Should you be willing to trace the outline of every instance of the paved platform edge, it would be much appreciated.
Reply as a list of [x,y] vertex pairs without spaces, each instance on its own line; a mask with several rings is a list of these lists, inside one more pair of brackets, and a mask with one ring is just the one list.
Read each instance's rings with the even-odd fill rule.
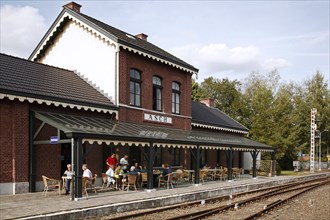
[[163,206],[167,206],[185,202],[196,201],[214,197],[221,196],[230,195],[234,193],[243,192],[250,190],[282,184],[304,180],[310,180],[325,177],[329,177],[330,173],[324,173],[320,174],[316,174],[304,176],[293,177],[289,177],[278,180],[273,180],[270,178],[266,180],[257,183],[252,182],[241,184],[234,186],[226,186],[221,188],[213,189],[206,189],[193,192],[182,193],[174,195],[166,195],[159,197],[112,204],[102,205],[86,208],[76,209],[68,211],[50,213],[46,213],[41,215],[27,216],[20,218],[14,218],[17,219],[43,219],[47,220],[60,219],[77,219],[96,216],[100,217],[104,216],[108,216],[115,213],[136,210],[140,209],[155,208]]

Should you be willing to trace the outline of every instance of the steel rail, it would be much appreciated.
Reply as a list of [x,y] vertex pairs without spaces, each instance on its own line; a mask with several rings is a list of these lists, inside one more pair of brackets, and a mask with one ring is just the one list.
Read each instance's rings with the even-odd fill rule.
[[[262,216],[263,215],[268,212],[281,205],[282,205],[287,202],[307,192],[320,186],[324,185],[324,181],[323,183],[316,184],[311,186],[306,189],[302,190],[302,191],[295,194],[283,200],[279,200],[268,205],[262,210],[243,219],[246,220],[252,220]],[[329,184],[329,181],[327,181],[326,184]]]
[[[306,188],[306,186],[301,187],[288,190],[282,191],[280,191],[284,189],[276,189],[270,192],[269,192],[246,199],[239,201],[229,205],[225,205],[213,208],[206,209],[201,211],[198,211],[173,217],[169,218],[166,218],[166,220],[178,220],[176,219],[194,220],[204,218],[208,216],[213,215],[222,211],[237,207],[255,201],[273,196],[285,193],[291,191],[300,190],[298,189]],[[316,187],[320,184],[323,184],[329,181],[324,181],[320,183],[311,185]],[[302,183],[297,182],[296,185],[300,185]],[[286,189],[288,187],[286,186],[282,188]]]
[[[210,198],[203,200],[205,204],[221,200],[227,199],[231,199],[250,194],[266,191],[279,189],[280,190],[294,186],[319,181],[325,179],[330,179],[326,177],[324,178],[308,180],[301,182],[297,182],[285,184],[277,186],[274,186],[266,188],[256,189],[244,192],[237,193],[235,194]],[[195,201],[183,203],[179,204],[155,209],[136,213],[114,217],[107,218],[107,219],[112,220],[120,220],[138,217],[155,213],[156,212],[162,212],[174,209],[187,207],[188,206],[201,204],[202,200],[198,200],[200,201]],[[264,194],[268,194],[275,191],[271,191]],[[203,212],[205,212],[212,211],[208,209]],[[180,219],[178,218],[172,218],[175,219]]]

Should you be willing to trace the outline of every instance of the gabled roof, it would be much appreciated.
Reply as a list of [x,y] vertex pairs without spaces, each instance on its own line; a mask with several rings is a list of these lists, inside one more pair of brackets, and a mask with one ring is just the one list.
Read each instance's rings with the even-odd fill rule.
[[117,42],[122,46],[127,46],[128,48],[132,48],[141,52],[145,54],[149,54],[151,58],[152,57],[156,57],[162,60],[164,60],[189,70],[193,73],[197,73],[198,69],[166,51],[147,41],[142,39],[104,23],[96,19],[82,13],[78,12],[66,7],[64,7],[62,11],[46,34],[41,41],[37,47],[30,56],[29,59],[37,59],[40,55],[39,53],[43,54],[43,50],[44,51],[52,44],[51,42],[61,30],[62,28],[69,19],[67,19],[66,15],[69,15],[70,18],[74,18],[98,31],[113,41]]
[[209,107],[204,104],[197,102],[192,102],[192,122],[193,126],[208,128],[231,131],[241,133],[247,133],[248,129],[247,128],[218,109],[213,107]]
[[79,14],[84,17],[101,28],[105,30],[109,33],[113,35],[117,38],[119,43],[139,49],[146,52],[150,53],[163,59],[166,59],[170,61],[183,66],[189,69],[191,69],[197,72],[198,72],[198,69],[189,64],[175,56],[147,41],[134,36],[109,25],[102,22],[86,15],[82,13]]
[[71,106],[87,108],[88,107],[93,107],[90,109],[112,109],[116,109],[112,102],[104,95],[102,94],[91,85],[75,73],[71,71],[51,66],[38,63],[20,58],[15,57],[4,54],[0,54],[0,87],[1,99],[5,96],[34,98],[28,101],[53,101],[48,103],[56,102],[58,104],[72,104]]

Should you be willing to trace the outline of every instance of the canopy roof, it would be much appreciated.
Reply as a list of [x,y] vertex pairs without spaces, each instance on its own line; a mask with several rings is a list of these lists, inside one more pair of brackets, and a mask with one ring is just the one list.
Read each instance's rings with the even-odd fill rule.
[[82,138],[83,142],[103,144],[103,142],[107,144],[121,144],[149,146],[151,142],[154,146],[171,147],[177,147],[198,148],[196,147],[211,149],[230,149],[244,151],[267,151],[271,152],[275,149],[267,145],[251,140],[241,135],[233,134],[222,132],[213,132],[193,130],[189,131],[165,127],[118,122],[110,118],[103,118],[61,114],[40,112],[36,112],[34,117],[48,124],[61,130],[70,137]]

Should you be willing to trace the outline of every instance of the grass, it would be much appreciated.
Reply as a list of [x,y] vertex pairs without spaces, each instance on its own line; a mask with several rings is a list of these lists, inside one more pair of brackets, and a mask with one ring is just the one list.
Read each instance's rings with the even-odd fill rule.
[[282,170],[280,175],[283,176],[296,176],[305,175],[306,173],[307,172],[303,171],[296,172],[292,170]]

